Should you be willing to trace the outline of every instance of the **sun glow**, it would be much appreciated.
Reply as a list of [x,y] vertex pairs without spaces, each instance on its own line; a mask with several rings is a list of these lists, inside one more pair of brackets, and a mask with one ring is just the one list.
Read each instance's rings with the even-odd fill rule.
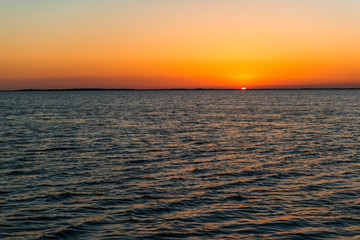
[[177,1],[140,0],[126,1],[52,1],[34,6],[33,1],[0,1],[0,23],[2,31],[0,49],[0,90],[15,89],[96,88],[132,88],[136,89],[171,88],[234,88],[239,89],[244,86],[251,89],[263,88],[332,87],[360,87],[360,44],[360,15],[357,10],[360,9],[360,1],[327,1],[323,5],[316,1],[223,1],[219,0]]
[[241,90],[246,90],[247,88],[246,87],[242,87]]

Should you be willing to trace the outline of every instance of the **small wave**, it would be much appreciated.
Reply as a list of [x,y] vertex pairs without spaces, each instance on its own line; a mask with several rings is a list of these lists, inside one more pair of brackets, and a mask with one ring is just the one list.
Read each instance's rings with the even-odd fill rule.
[[81,148],[73,147],[55,147],[51,148],[41,149],[41,151],[45,152],[60,151],[75,150],[81,150]]
[[45,196],[42,196],[42,198],[47,199],[45,200],[49,202],[58,201],[63,201],[74,197],[83,196],[87,196],[88,194],[79,193],[69,192],[59,192],[61,193],[49,194]]
[[6,173],[7,175],[12,176],[30,175],[38,175],[44,172],[44,170],[12,170],[14,171],[10,171]]

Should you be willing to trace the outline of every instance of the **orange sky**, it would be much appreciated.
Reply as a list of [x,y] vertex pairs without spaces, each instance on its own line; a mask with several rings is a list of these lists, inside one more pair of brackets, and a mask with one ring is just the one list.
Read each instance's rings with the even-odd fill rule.
[[23,1],[0,1],[0,89],[49,88],[209,88],[239,88],[243,86],[251,88],[306,87],[360,87],[360,1],[354,0],[333,1],[317,0],[255,0],[251,1],[233,0],[224,1],[216,0],[186,0],[178,1],[156,0],[126,0],[122,1],[108,0],[45,0]]

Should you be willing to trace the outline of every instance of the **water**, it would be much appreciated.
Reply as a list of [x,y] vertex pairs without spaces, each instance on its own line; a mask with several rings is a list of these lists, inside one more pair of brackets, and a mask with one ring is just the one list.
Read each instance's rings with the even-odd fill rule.
[[1,123],[0,154],[1,160],[0,181],[0,238],[5,239],[295,239],[360,239],[360,90],[302,90],[260,91],[110,91],[0,92],[0,117]]

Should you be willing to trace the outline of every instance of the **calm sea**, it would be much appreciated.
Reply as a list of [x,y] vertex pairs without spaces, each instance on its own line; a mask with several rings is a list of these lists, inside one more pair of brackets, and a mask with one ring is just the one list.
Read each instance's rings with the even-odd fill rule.
[[50,91],[0,92],[0,238],[6,239],[360,239],[360,90],[312,90],[180,91]]

